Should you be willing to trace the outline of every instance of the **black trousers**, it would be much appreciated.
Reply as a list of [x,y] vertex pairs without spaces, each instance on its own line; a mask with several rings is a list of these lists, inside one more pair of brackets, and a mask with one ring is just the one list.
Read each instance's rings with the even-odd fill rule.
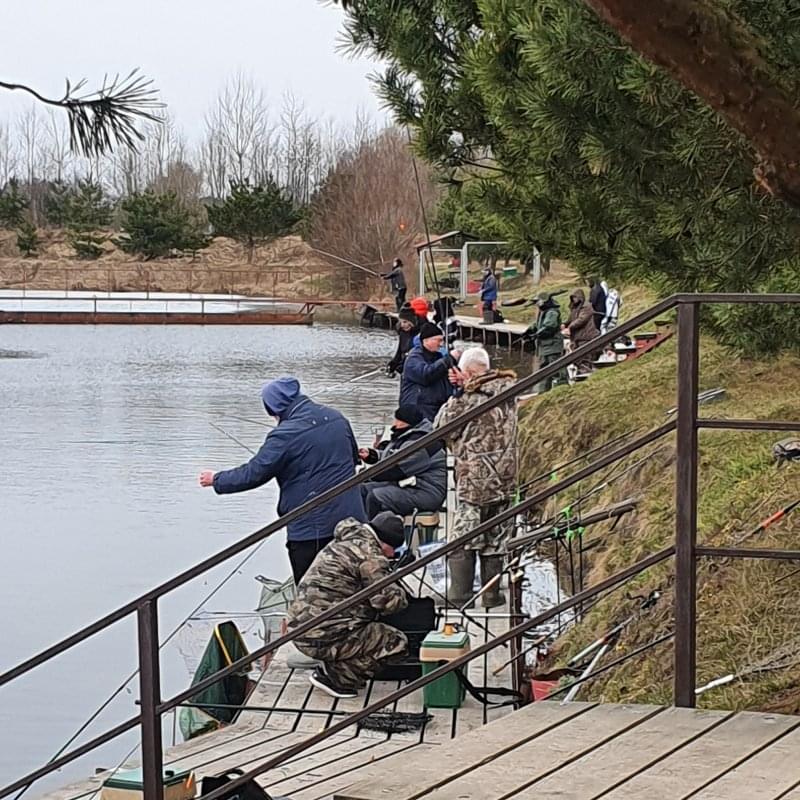
[[334,539],[331,537],[327,537],[314,540],[300,541],[287,541],[287,549],[295,583],[297,586],[313,562],[317,554],[329,543]]
[[404,288],[397,290],[395,296],[396,306],[398,313],[406,301],[406,294],[407,290]]

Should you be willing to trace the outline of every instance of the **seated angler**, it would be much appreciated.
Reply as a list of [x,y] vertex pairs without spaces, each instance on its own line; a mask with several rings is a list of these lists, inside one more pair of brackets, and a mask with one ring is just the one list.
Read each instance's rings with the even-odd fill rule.
[[[362,484],[361,489],[367,515],[369,518],[382,511],[389,511],[405,516],[417,511],[426,512],[438,511],[446,498],[447,476],[446,455],[441,442],[434,442],[426,448],[411,454],[395,466],[376,476],[375,480]],[[401,406],[395,411],[390,440],[381,443],[375,448],[359,448],[359,456],[366,463],[371,465],[379,462],[407,447],[432,431],[432,425],[415,406]]]
[[[323,622],[300,636],[294,643],[302,654],[322,662],[308,679],[313,685],[335,698],[352,698],[388,662],[405,654],[409,644],[403,632],[380,621],[380,616],[402,611],[408,604],[408,594],[398,582],[385,587],[360,603]],[[298,586],[296,599],[289,608],[288,617],[289,630],[300,626],[390,574],[395,549],[404,543],[403,520],[390,512],[383,512],[366,524],[351,518],[345,519],[336,526],[334,540],[321,551]]]

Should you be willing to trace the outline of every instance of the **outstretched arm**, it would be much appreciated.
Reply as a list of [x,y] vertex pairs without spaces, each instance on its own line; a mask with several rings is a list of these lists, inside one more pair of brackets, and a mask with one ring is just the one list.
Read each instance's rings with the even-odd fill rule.
[[249,490],[260,486],[266,483],[278,474],[283,460],[284,448],[280,438],[271,432],[257,453],[251,460],[236,468],[219,472],[214,475],[212,484],[216,493],[220,494],[235,493]]

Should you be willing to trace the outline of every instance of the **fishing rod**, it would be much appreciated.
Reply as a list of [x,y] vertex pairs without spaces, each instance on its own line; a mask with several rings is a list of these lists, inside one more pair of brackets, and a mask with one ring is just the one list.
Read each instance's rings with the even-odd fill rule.
[[364,379],[378,374],[384,371],[385,367],[381,366],[347,380],[340,381],[317,390],[314,390],[314,395],[321,394],[346,385],[358,382]]
[[251,448],[243,443],[238,439],[213,422],[209,421],[208,424],[213,428],[241,447],[248,451],[250,453],[255,456],[257,452]]
[[[433,278],[433,283],[440,309],[445,312],[443,322],[444,346],[449,350],[449,338],[446,311],[445,307],[442,303],[442,297],[440,285],[436,268],[427,215],[423,198],[416,158],[413,149],[413,142],[410,129],[407,125],[406,131],[417,194],[426,240],[427,249],[430,262],[430,272]],[[424,286],[421,288],[424,294]]]
[[313,247],[309,248],[313,251],[334,259],[379,278],[383,278],[383,275],[373,270],[350,260],[326,251]]
[[798,499],[779,510],[760,522],[755,528],[744,537],[742,541],[752,537],[764,531],[772,525],[788,515],[796,508],[800,505],[800,499]]
[[548,700],[567,691],[577,683],[582,683],[589,681],[602,674],[656,646],[674,637],[674,632],[670,632],[643,645],[597,669],[592,673],[583,678],[577,679],[571,683],[553,690],[542,699]]

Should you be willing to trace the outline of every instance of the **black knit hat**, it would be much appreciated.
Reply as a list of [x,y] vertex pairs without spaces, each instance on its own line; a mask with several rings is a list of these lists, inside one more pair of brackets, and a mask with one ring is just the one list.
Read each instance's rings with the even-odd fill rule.
[[404,521],[402,517],[389,511],[384,511],[377,514],[369,523],[381,541],[396,549],[405,543]]
[[408,305],[404,305],[400,310],[398,314],[399,320],[403,320],[411,323],[416,324],[418,317],[412,308]]
[[423,416],[416,406],[407,404],[398,407],[394,413],[394,418],[406,423],[411,426],[416,426],[422,421]]
[[422,323],[419,334],[420,341],[438,336],[443,336],[441,329],[436,325],[428,321]]

